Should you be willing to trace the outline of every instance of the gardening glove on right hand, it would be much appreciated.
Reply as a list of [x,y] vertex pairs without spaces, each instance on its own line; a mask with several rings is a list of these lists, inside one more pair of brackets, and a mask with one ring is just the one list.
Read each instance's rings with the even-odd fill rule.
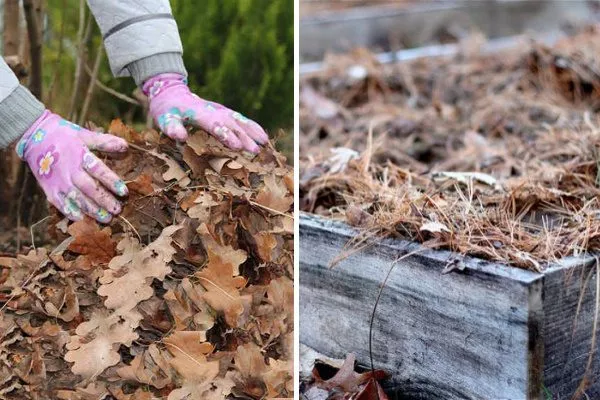
[[96,150],[104,152],[125,152],[128,146],[126,141],[113,135],[92,132],[72,123],[46,110],[42,115],[29,129],[17,143],[16,150],[19,157],[26,161],[50,202],[67,217],[72,221],[80,220],[86,214],[102,223],[108,223],[113,216],[121,212],[121,204],[111,192],[121,197],[128,193],[125,183],[96,156],[89,150]]
[[186,126],[190,125],[198,127],[208,132],[229,148],[236,150],[245,150],[256,155],[260,150],[259,146],[267,143],[269,139],[264,130],[255,122],[219,104],[202,99],[190,91],[185,76],[173,73],[163,73],[155,76],[144,82],[142,89],[145,95],[149,97],[150,107],[150,113],[163,133],[175,140],[186,141],[188,137]]

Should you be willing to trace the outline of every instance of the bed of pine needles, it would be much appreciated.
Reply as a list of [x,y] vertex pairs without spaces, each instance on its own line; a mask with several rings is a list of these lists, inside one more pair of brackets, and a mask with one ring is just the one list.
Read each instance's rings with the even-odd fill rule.
[[362,229],[362,235],[355,241],[358,246],[382,236],[400,237],[421,242],[432,248],[444,248],[537,271],[562,258],[596,252],[600,249],[600,118],[600,29],[590,27],[549,47],[525,40],[518,46],[498,54],[484,55],[479,52],[477,41],[466,42],[457,56],[381,65],[365,50],[329,57],[323,72],[302,78],[301,87],[301,139],[300,208],[305,211],[343,220]]
[[84,400],[113,399],[253,399],[293,397],[293,173],[283,157],[268,147],[252,160],[224,148],[203,132],[194,132],[186,146],[176,146],[153,130],[139,133],[115,120],[109,130],[127,139],[132,146],[125,156],[105,161],[126,180],[130,193],[122,214],[106,227],[89,219],[69,224],[55,212],[44,224],[51,238],[16,255],[0,258],[0,398]]

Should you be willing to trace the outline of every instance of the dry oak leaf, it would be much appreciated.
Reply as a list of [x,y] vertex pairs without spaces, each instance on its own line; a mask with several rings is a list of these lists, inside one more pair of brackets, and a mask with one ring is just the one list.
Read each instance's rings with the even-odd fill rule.
[[200,384],[188,382],[180,388],[173,390],[168,396],[167,400],[222,400],[228,398],[229,394],[231,394],[231,390],[235,385],[234,381],[232,378],[234,372],[228,371],[224,377],[217,377],[211,381],[207,381]]
[[75,289],[73,282],[70,278],[66,278],[67,283],[65,287],[61,301],[58,307],[48,300],[44,305],[44,309],[48,315],[54,318],[58,318],[66,322],[70,322],[78,316],[80,311],[78,298]]
[[246,378],[260,377],[267,370],[267,366],[265,363],[265,359],[259,346],[253,343],[247,343],[238,347],[235,357],[235,364],[236,368],[241,374],[243,378],[248,379]]
[[243,314],[245,300],[240,294],[240,289],[246,285],[245,277],[233,275],[233,266],[229,263],[224,263],[222,259],[216,254],[209,251],[209,263],[204,269],[195,274],[206,291],[203,295],[204,300],[217,312],[223,312],[228,325],[232,327],[237,327],[239,317]]
[[285,184],[279,183],[274,175],[264,175],[264,186],[256,197],[256,202],[264,207],[281,212],[288,212],[293,203],[294,199],[289,193]]
[[117,375],[123,379],[137,382],[152,386],[156,388],[161,389],[171,383],[171,379],[165,373],[154,361],[149,352],[145,352],[137,355],[131,362],[130,365],[117,369]]
[[68,250],[84,256],[90,261],[91,265],[96,266],[108,263],[115,256],[115,244],[111,238],[112,231],[107,227],[101,230],[96,222],[86,217],[85,219],[71,224],[68,229],[69,234],[75,239],[68,245]]
[[147,390],[147,388],[138,388],[135,392],[128,394],[124,393],[122,387],[112,388],[111,386],[110,390],[110,394],[117,400],[155,400],[156,398],[151,391]]
[[89,270],[93,268],[91,261],[87,257],[83,256],[77,257],[73,260],[67,261],[64,257],[64,252],[67,251],[70,245],[76,239],[70,236],[62,242],[51,252],[49,256],[52,261],[61,269],[66,271],[74,269],[85,270],[85,271]]
[[189,217],[192,218],[198,219],[201,221],[206,221],[210,219],[211,213],[211,208],[220,204],[220,201],[215,201],[212,194],[207,192],[203,192],[198,195],[194,201],[194,205],[187,210]]
[[159,237],[143,249],[137,240],[130,237],[123,239],[119,244],[119,250],[123,251],[122,255],[114,258],[100,280],[101,285],[98,290],[99,295],[106,297],[105,306],[110,309],[127,311],[133,309],[138,303],[151,297],[154,293],[151,283],[153,279],[164,280],[165,276],[172,271],[168,265],[176,251],[172,244],[172,235],[183,227],[180,225],[175,225],[165,228]]
[[185,172],[181,166],[177,162],[171,158],[165,155],[152,150],[146,150],[147,153],[155,157],[164,161],[167,166],[167,171],[162,174],[163,181],[175,180],[178,185],[182,188],[184,188],[190,184],[191,180],[188,176],[189,171]]
[[132,128],[123,123],[122,120],[117,118],[117,119],[112,120],[110,125],[108,129],[111,134],[118,136],[130,142],[141,142],[142,140],[141,135]]
[[18,255],[16,259],[8,257],[0,257],[0,266],[9,269],[9,275],[2,286],[3,288],[13,289],[12,295],[20,294],[23,291],[21,287],[29,280],[36,270],[46,265],[50,260],[46,249],[42,248],[36,250],[32,250],[26,255]]
[[91,382],[87,387],[83,388],[78,388],[74,390],[59,390],[55,392],[56,398],[62,400],[94,400],[103,399],[110,394],[107,388],[105,383],[99,382]]
[[155,190],[152,183],[153,183],[152,176],[144,173],[140,175],[135,179],[127,184],[128,189],[133,192],[137,193],[144,196],[152,194]]
[[81,323],[76,329],[76,335],[71,337],[70,342],[66,345],[67,351],[64,358],[67,362],[74,363],[70,371],[85,378],[89,378],[99,375],[107,368],[117,364],[121,358],[118,352],[119,346],[123,344],[131,346],[132,341],[137,339],[137,335],[134,331],[136,323],[132,324],[131,319],[117,314],[107,315],[106,312],[97,311],[93,314],[89,321]]
[[204,233],[203,240],[209,259],[207,266],[202,270],[195,274],[206,291],[203,295],[203,299],[217,312],[223,312],[228,325],[232,327],[237,327],[239,317],[244,313],[244,305],[247,300],[240,295],[240,289],[246,285],[245,277],[239,276],[239,266],[246,258],[246,253],[239,250],[235,250],[230,246],[221,246],[209,235],[207,227],[203,224],[197,229],[200,234]]
[[214,316],[211,312],[210,307],[203,298],[203,295],[206,291],[201,285],[193,284],[188,278],[184,278],[178,286],[169,290],[164,294],[164,298],[167,303],[170,312],[174,320],[176,330],[186,330],[192,320],[196,328],[195,329],[202,335],[200,341],[206,341],[206,331],[213,327],[215,322]]
[[180,187],[184,188],[190,184],[191,180],[188,176],[188,172],[185,172],[178,163],[174,160],[166,157],[161,158],[167,163],[168,168],[166,172],[162,176],[165,181],[175,180]]
[[272,234],[267,232],[259,232],[253,236],[256,242],[258,254],[263,262],[269,262],[273,261],[272,255],[273,251],[277,246],[277,241],[276,236]]
[[172,357],[168,359],[169,363],[181,378],[185,382],[201,382],[213,380],[219,374],[219,361],[208,361],[206,356],[212,352],[214,348],[212,344],[202,341],[204,335],[196,331],[178,331],[163,339],[163,341]]
[[[292,379],[293,369],[293,363],[284,361],[278,361],[271,359],[268,366],[259,346],[253,343],[247,343],[238,347],[235,357],[235,367],[241,373],[242,380],[239,386],[243,386],[243,392],[255,398],[270,398],[281,397],[281,393],[286,387],[289,380]],[[264,389],[258,382],[263,382],[268,393],[263,393]]]
[[231,265],[233,273],[235,276],[239,275],[239,266],[245,262],[248,256],[246,252],[240,249],[236,250],[231,245],[221,245],[213,238],[207,225],[203,223],[197,228],[197,232],[202,236],[202,242],[206,250],[218,255],[221,262]]
[[271,341],[283,334],[293,329],[294,311],[294,293],[293,282],[284,276],[271,281],[267,290],[267,298],[266,300],[268,304],[259,306],[253,314],[258,321],[261,334],[269,336]]
[[378,370],[359,373],[354,371],[356,359],[355,354],[348,354],[343,364],[335,375],[331,378],[327,380],[323,380],[320,376],[317,367],[313,368],[313,374],[317,386],[327,390],[336,389],[340,389],[348,393],[353,393],[359,391],[361,386],[371,379],[380,380],[386,377],[387,375],[384,371]]
[[291,392],[293,391],[293,383],[292,385],[294,366],[293,361],[289,360],[286,361],[270,359],[269,362],[268,371],[263,374],[262,378],[266,386],[267,390],[266,398],[279,398],[284,390]]

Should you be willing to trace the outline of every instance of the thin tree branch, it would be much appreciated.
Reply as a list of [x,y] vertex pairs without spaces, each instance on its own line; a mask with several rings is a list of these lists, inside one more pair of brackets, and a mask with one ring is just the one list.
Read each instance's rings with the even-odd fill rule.
[[[91,36],[93,23],[92,14],[90,13],[87,19],[87,22],[85,30],[79,41],[78,47],[77,62],[74,79],[73,89],[68,115],[69,120],[73,120],[78,96],[82,83],[82,72],[84,68],[86,60],[86,48]],[[85,7],[85,1],[80,1],[80,17],[82,16],[81,7]]]
[[96,56],[92,73],[90,77],[90,81],[79,120],[79,125],[83,125],[87,116],[89,109],[90,102],[93,96],[94,88],[95,88],[100,67],[104,54],[104,48],[101,43],[98,48]]
[[60,71],[60,62],[62,61],[64,50],[64,38],[65,34],[66,20],[67,0],[63,0],[62,4],[61,23],[60,31],[58,41],[59,39],[59,45],[57,53],[57,57],[54,64],[53,69],[54,73],[50,84],[48,90],[48,94],[47,107],[50,108],[52,107],[54,87],[58,78]]
[[[98,88],[115,97],[119,99],[129,103],[137,106],[141,106],[140,102],[133,98],[117,91],[103,84],[100,80],[96,79],[95,84]],[[87,74],[91,77],[93,72],[87,65],[85,67]]]

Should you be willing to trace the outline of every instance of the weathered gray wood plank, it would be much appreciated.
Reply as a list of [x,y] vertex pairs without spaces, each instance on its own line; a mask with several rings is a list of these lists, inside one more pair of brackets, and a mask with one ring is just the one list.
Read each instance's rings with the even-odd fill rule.
[[[381,298],[374,327],[373,351],[376,366],[393,372],[397,383],[405,393],[426,393],[425,398],[454,399],[508,398],[521,399],[529,392],[533,398],[540,397],[542,348],[531,334],[531,326],[541,327],[541,276],[525,271],[507,268],[476,260],[465,260],[467,267],[462,274],[440,275],[441,271],[452,255],[448,252],[426,251],[398,263],[392,273]],[[350,257],[333,269],[328,268],[327,263],[338,254],[353,233],[345,226],[302,215],[300,238],[300,340],[315,350],[340,359],[348,352],[355,352],[363,364],[369,361],[368,345],[369,321],[378,290],[392,262],[402,255],[415,250],[417,245],[399,241],[385,241],[365,251]]]
[[[465,271],[444,275],[440,273],[448,261],[456,256],[449,252],[426,250],[398,263],[391,275],[380,301],[374,326],[373,353],[376,367],[390,370],[395,376],[395,383],[407,398],[448,399],[539,399],[551,393],[554,399],[569,399],[581,381],[590,351],[596,296],[594,258],[566,260],[540,274],[470,258],[463,259]],[[368,343],[369,321],[379,287],[392,263],[400,256],[420,248],[417,244],[394,240],[385,240],[365,251],[351,256],[331,270],[328,265],[355,233],[347,225],[303,214],[300,221],[300,340],[317,351],[332,357],[341,358],[348,352],[355,352],[362,363],[369,363]],[[585,290],[577,327],[571,343],[575,314],[584,281]],[[591,398],[600,398],[599,384],[591,384],[586,393]],[[599,375],[600,365],[594,361],[591,376]]]
[[[545,346],[544,369],[545,384],[549,393],[556,399],[569,399],[580,384],[586,370],[588,358],[591,352],[593,323],[595,317],[596,289],[596,266],[593,258],[587,262],[550,270],[544,274],[544,342]],[[600,399],[600,383],[596,382],[600,371],[598,360],[599,353],[596,347],[590,373],[592,385],[586,389],[587,397],[593,399]],[[577,305],[582,298],[580,313],[576,315]]]
[[567,22],[583,25],[585,21],[592,22],[593,14],[591,6],[584,0],[538,0],[484,1],[457,0],[442,2],[420,2],[410,6],[383,5],[353,8],[342,11],[329,12],[302,18],[299,29],[301,46],[300,53],[301,62],[320,61],[327,52],[346,52],[358,47],[364,47],[379,51],[387,51],[394,50],[392,44],[404,43],[408,48],[437,43],[437,37],[441,31],[448,30],[455,34],[466,34],[472,31],[481,31],[488,39],[521,34],[528,31],[541,32],[557,31]]

